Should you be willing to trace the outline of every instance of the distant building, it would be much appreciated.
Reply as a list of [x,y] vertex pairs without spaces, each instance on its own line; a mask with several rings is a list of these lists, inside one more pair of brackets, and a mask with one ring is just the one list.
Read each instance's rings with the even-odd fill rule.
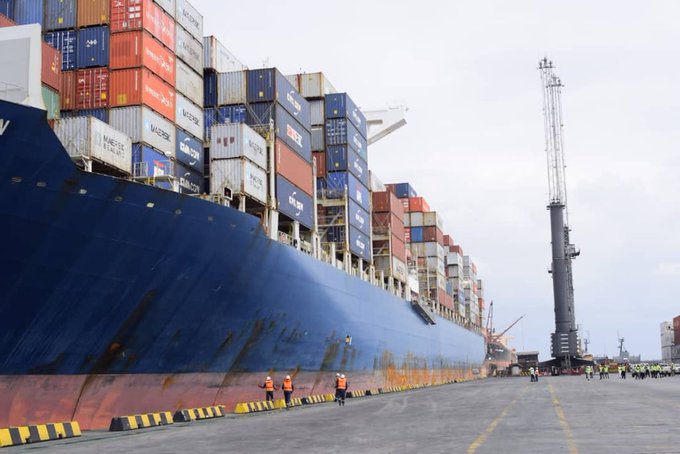
[[527,352],[517,352],[517,363],[521,366],[522,370],[526,370],[532,367],[537,367],[538,363],[538,359],[539,351],[529,351]]
[[660,324],[661,353],[662,361],[667,363],[673,361],[673,353],[672,351],[675,344],[675,338],[673,322],[669,321],[665,321]]

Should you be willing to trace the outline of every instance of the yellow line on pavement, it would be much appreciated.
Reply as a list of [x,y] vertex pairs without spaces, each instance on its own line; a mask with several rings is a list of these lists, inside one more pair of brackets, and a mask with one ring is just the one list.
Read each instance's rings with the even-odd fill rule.
[[558,417],[562,430],[566,436],[568,448],[571,454],[578,454],[578,449],[574,437],[569,424],[563,410],[559,400],[554,390],[553,386],[549,382],[548,388],[552,398],[552,402],[555,408],[556,413]]
[[529,385],[527,383],[518,396],[512,401],[508,404],[498,417],[493,420],[483,433],[479,435],[467,449],[467,454],[471,454],[475,453],[478,448],[486,441],[489,436],[500,422],[507,414],[510,410],[518,401],[526,391]]

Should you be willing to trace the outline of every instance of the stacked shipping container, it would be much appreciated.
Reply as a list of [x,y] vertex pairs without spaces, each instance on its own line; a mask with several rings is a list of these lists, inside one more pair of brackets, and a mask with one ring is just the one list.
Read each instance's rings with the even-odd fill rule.
[[394,194],[388,191],[372,192],[372,214],[373,248],[374,263],[377,271],[383,271],[386,275],[405,283],[408,275],[406,263],[406,248],[404,234],[404,211],[401,203]]

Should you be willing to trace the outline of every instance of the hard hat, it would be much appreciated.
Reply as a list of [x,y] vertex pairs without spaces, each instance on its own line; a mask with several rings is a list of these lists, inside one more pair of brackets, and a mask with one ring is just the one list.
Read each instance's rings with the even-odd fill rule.
[[288,376],[287,374],[286,379],[290,379],[291,378],[289,374]]
[[341,378],[345,378],[345,375],[343,374],[340,375]]
[[340,375],[340,373],[336,373],[336,377],[339,377]]
[[268,376],[267,375],[266,380],[271,380],[271,378],[272,377]]

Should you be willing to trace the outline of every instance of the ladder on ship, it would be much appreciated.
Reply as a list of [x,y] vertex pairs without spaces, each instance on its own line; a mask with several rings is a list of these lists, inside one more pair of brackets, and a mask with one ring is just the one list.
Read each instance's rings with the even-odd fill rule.
[[436,320],[434,314],[430,307],[423,302],[419,298],[415,298],[411,300],[411,306],[417,314],[421,316],[426,323],[430,325],[436,325]]

